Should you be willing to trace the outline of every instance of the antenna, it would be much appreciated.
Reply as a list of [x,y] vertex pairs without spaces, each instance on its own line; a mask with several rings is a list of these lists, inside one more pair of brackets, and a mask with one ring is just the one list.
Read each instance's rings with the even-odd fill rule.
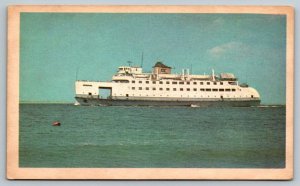
[[141,62],[141,67],[143,67],[143,53],[142,51]]
[[131,61],[127,61],[128,64],[131,68],[131,64],[132,62]]

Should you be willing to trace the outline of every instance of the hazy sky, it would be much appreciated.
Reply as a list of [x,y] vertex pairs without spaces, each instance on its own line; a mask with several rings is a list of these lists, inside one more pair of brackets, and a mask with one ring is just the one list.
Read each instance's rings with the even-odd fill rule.
[[180,73],[182,68],[191,68],[194,74],[210,73],[212,68],[218,73],[227,72],[234,73],[239,79],[240,83],[246,82],[259,91],[263,104],[285,104],[286,34],[286,17],[282,15],[232,14],[118,14],[84,13],[21,13],[20,96],[20,101],[43,102],[61,101],[66,102],[74,102],[74,85],[76,78],[76,72],[78,68],[77,78],[83,80],[110,80],[119,65],[127,65],[127,61],[131,61],[136,65],[140,65],[142,52],[144,55],[144,61],[143,65],[144,71],[150,71],[157,60],[163,61],[166,65],[174,67],[173,72]]

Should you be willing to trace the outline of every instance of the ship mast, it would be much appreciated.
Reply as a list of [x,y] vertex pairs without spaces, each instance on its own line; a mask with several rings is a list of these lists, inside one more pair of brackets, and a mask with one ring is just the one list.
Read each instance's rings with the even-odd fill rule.
[[143,53],[142,51],[141,62],[141,67],[143,67]]
[[128,64],[131,68],[131,64],[132,62],[131,61],[127,61]]

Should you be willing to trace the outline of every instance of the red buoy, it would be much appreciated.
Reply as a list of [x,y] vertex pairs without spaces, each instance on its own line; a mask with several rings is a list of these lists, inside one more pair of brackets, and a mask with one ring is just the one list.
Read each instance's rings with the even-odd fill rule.
[[58,121],[56,121],[52,123],[52,126],[60,126],[62,124]]

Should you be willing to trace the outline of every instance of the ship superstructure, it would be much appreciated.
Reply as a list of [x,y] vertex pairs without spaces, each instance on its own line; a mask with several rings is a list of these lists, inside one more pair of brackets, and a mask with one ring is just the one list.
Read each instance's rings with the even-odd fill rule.
[[[112,77],[112,81],[107,82],[99,81],[76,81],[75,85],[76,91],[76,99],[80,105],[137,105],[146,106],[150,105],[161,106],[167,105],[168,106],[255,106],[260,104],[260,97],[258,91],[246,84],[240,84],[239,86],[238,79],[231,73],[222,73],[218,75],[215,75],[214,71],[209,75],[196,75],[190,74],[189,69],[183,69],[180,74],[172,74],[171,72],[172,68],[163,64],[162,62],[157,62],[153,67],[152,73],[143,73],[142,67],[126,66],[119,67],[117,73]],[[102,90],[109,93],[106,95],[101,95]]]

